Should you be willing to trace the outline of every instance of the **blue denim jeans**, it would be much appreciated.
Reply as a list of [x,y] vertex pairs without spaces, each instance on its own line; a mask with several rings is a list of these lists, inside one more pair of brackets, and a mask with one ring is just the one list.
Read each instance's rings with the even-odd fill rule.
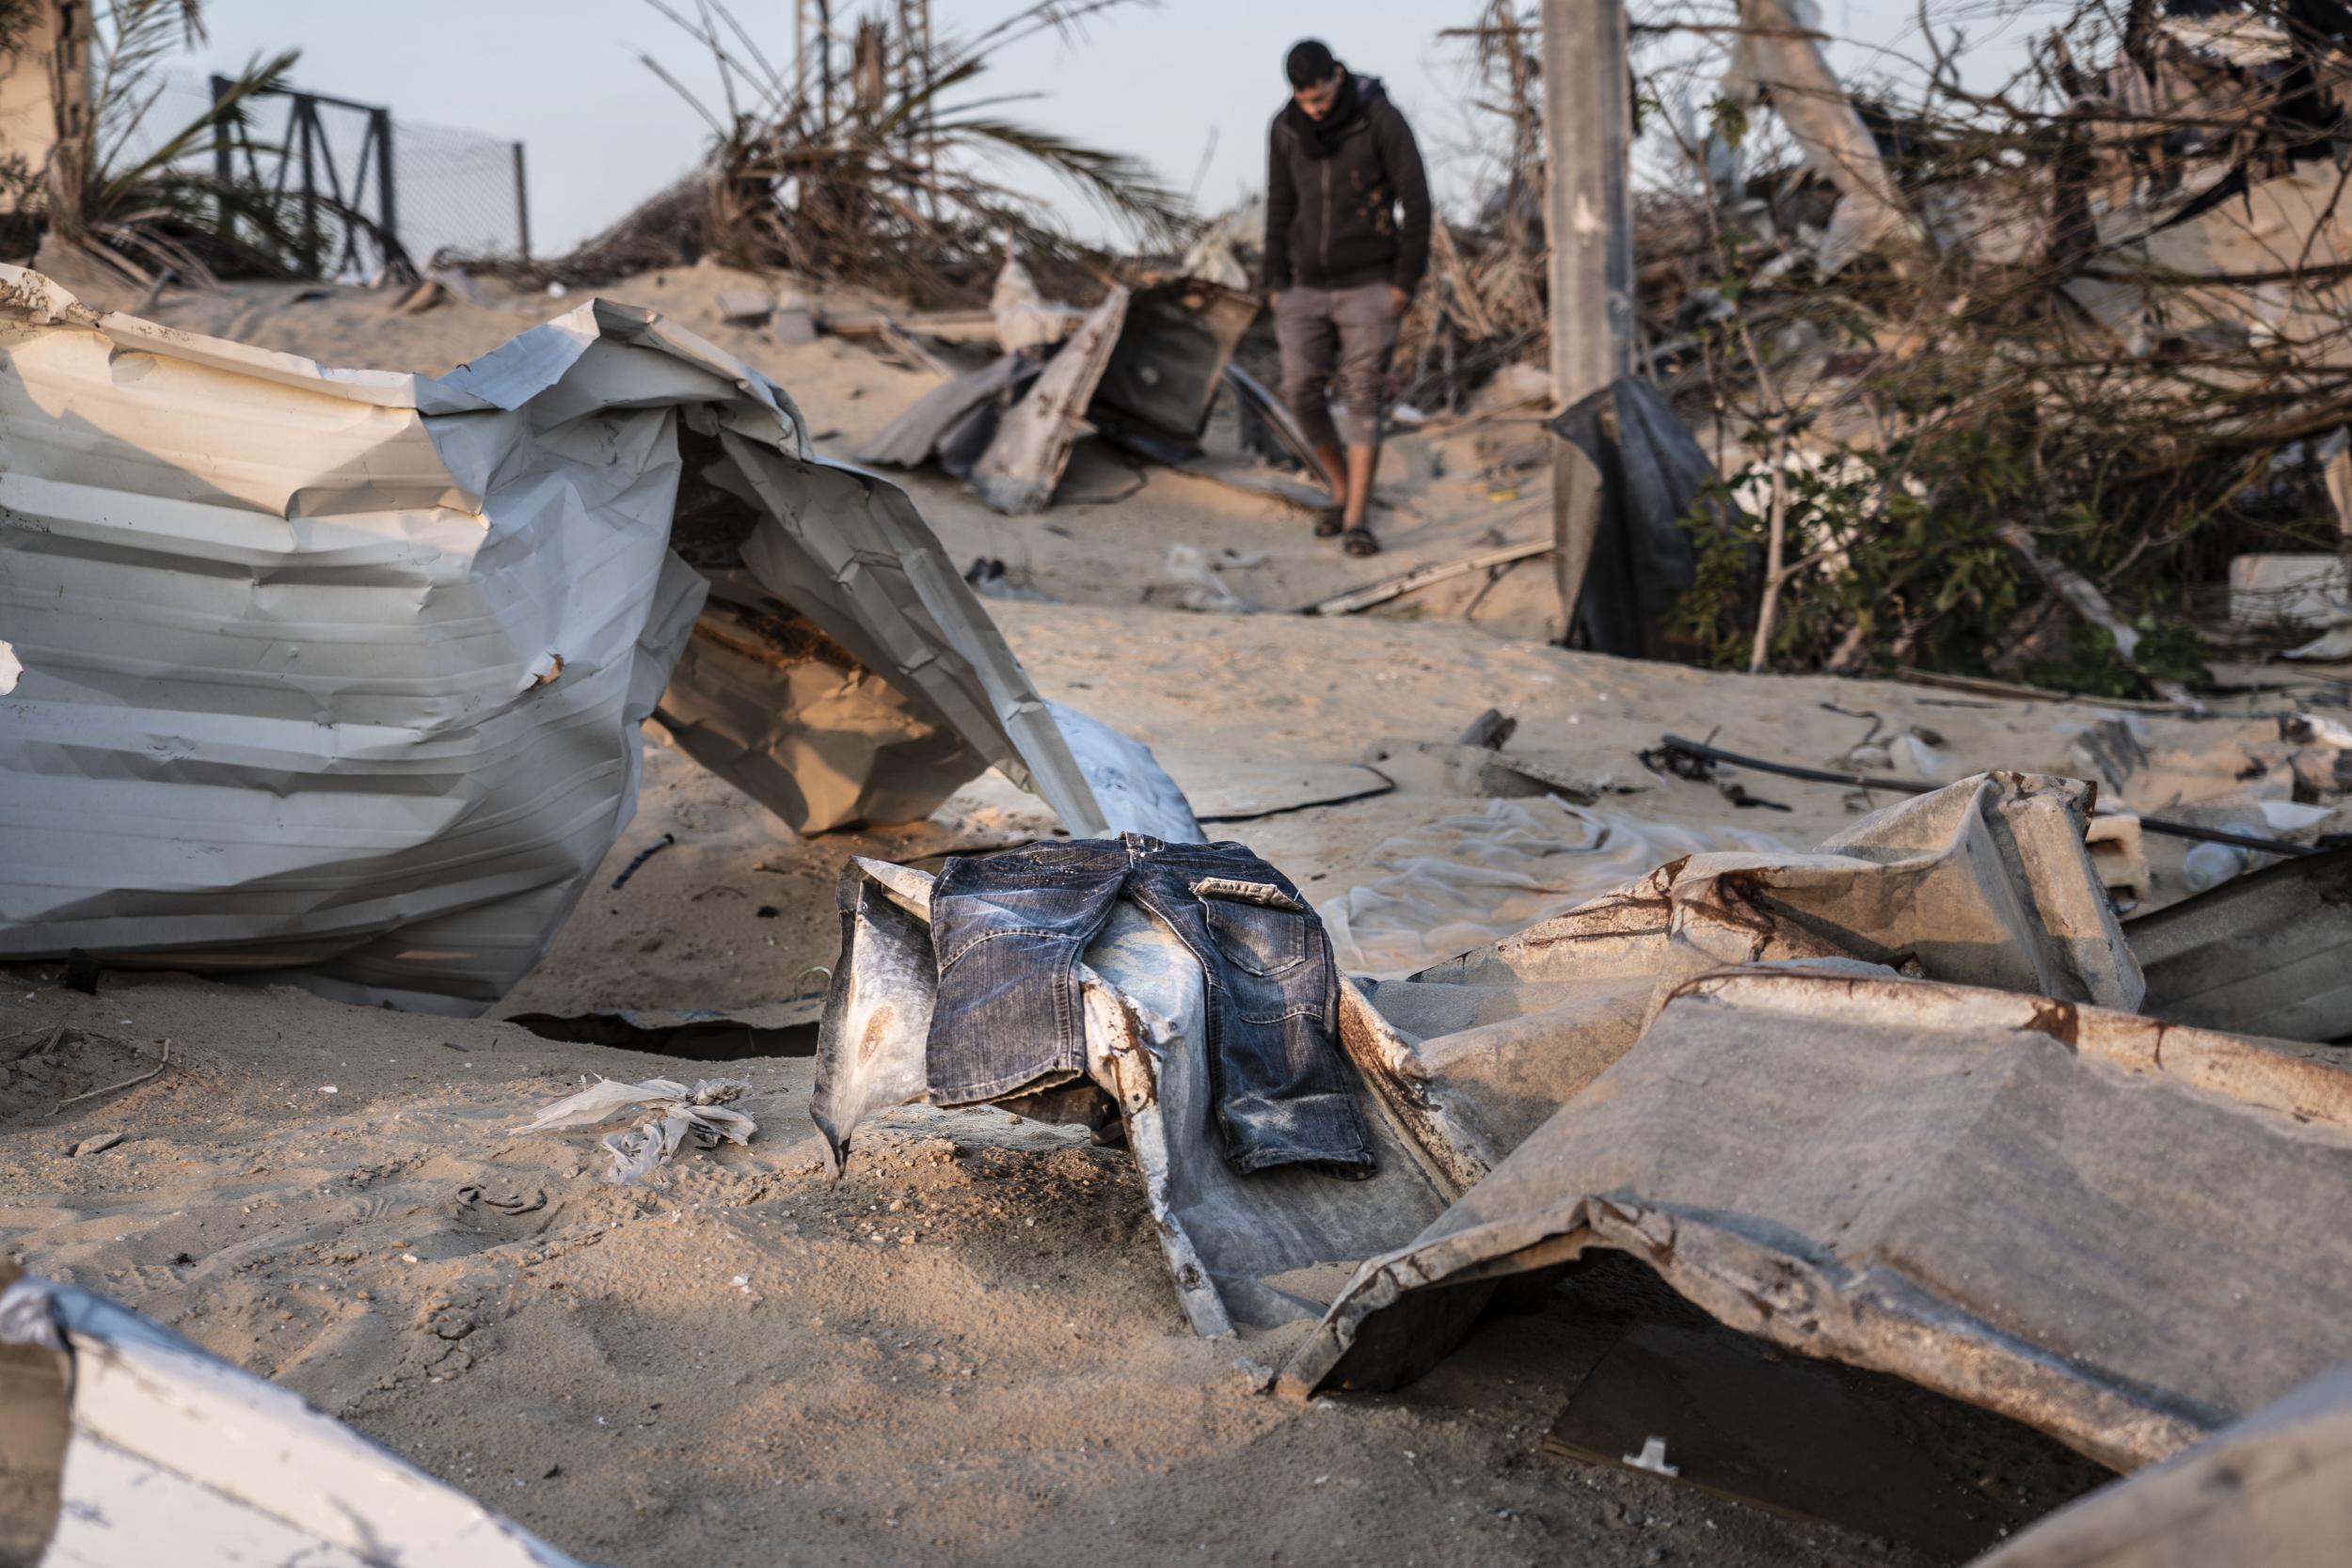
[[927,1075],[933,1102],[949,1106],[992,1100],[1084,1074],[1087,1061],[1075,964],[1122,895],[1150,912],[1189,948],[1205,971],[1211,1093],[1227,1158],[1242,1173],[1295,1164],[1367,1172],[1374,1163],[1369,1137],[1352,1094],[1352,1075],[1335,1042],[1338,974],[1322,924],[1288,879],[1239,844],[1171,844],[1136,833],[1118,838],[1036,846],[985,859],[949,859],[931,890],[931,931],[940,979],[927,1046]]

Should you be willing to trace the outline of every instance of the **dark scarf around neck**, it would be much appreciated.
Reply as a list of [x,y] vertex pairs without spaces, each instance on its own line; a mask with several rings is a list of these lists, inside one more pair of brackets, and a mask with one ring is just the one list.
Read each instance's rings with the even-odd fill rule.
[[1327,159],[1335,153],[1347,130],[1362,114],[1363,97],[1358,79],[1353,72],[1348,72],[1330,111],[1320,120],[1309,118],[1294,100],[1286,111],[1294,127],[1310,157],[1317,160]]

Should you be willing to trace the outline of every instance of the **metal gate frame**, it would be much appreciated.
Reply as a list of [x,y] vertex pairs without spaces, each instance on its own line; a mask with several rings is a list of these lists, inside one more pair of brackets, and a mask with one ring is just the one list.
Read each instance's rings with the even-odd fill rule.
[[[215,146],[215,175],[225,188],[237,181],[236,151],[244,151],[247,182],[283,198],[298,167],[299,184],[293,192],[301,206],[303,254],[309,275],[328,277],[363,265],[362,238],[373,241],[386,268],[414,276],[416,268],[400,242],[394,170],[392,120],[389,108],[288,88],[265,89],[291,102],[274,178],[264,178],[257,150],[249,140],[230,137],[224,114]],[[367,119],[348,191],[319,110],[322,106],[366,115]],[[214,74],[210,82],[215,105],[225,102],[236,86],[234,79]],[[341,234],[341,245],[330,267],[322,265],[324,244],[328,233]],[[223,226],[232,221],[224,202]],[[372,194],[375,211],[367,210]]]

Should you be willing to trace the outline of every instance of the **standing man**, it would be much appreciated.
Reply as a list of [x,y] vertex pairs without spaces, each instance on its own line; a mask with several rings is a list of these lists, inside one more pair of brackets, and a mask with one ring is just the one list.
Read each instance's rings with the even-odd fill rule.
[[[1319,537],[1340,536],[1349,555],[1369,556],[1380,548],[1365,521],[1382,434],[1387,374],[1400,323],[1427,267],[1432,213],[1424,168],[1409,128],[1376,79],[1354,75],[1319,40],[1306,40],[1291,48],[1285,63],[1293,98],[1271,123],[1263,281],[1275,313],[1285,401],[1310,438],[1335,502],[1314,530]],[[1345,451],[1328,414],[1327,390],[1335,376],[1345,415]]]

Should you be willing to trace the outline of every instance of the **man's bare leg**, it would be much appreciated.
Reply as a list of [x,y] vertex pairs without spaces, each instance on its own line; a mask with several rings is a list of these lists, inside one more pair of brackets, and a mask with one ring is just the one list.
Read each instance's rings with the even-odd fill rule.
[[1336,538],[1343,531],[1342,518],[1347,500],[1347,470],[1343,448],[1336,441],[1328,445],[1318,445],[1313,448],[1314,462],[1330,499],[1328,506],[1319,514],[1313,531],[1317,538]]
[[1349,467],[1342,447],[1335,445],[1314,448],[1314,458],[1334,507],[1345,508],[1348,499],[1349,489],[1348,481]]
[[1350,531],[1365,527],[1380,448],[1375,444],[1369,446],[1349,446],[1346,450],[1346,483],[1344,500],[1343,526]]

